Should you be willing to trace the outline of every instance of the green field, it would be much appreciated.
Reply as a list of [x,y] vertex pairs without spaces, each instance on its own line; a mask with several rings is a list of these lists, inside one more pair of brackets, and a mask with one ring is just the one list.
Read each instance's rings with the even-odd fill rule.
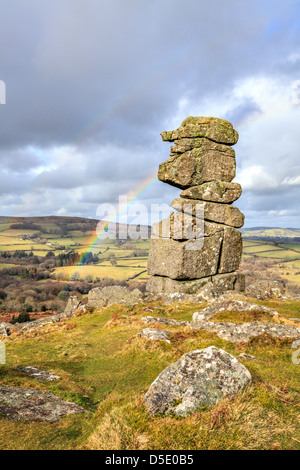
[[[86,266],[70,266],[58,268],[54,270],[57,279],[66,280],[72,280],[72,277],[79,278],[83,280],[90,276],[94,279],[99,278],[110,278],[122,280],[127,280],[135,275],[140,273],[146,269],[146,267],[129,266],[123,267],[119,266],[101,265],[90,265]],[[146,279],[149,276],[145,273],[141,276]]]
[[[50,250],[56,256],[70,251],[82,255],[89,251],[99,257],[99,263],[82,266],[66,266],[56,268],[52,273],[61,280],[67,280],[76,272],[83,281],[88,277],[94,279],[110,278],[122,280],[126,280],[135,276],[146,280],[147,274],[137,275],[147,268],[147,254],[149,246],[149,240],[131,240],[124,245],[116,240],[107,239],[103,238],[97,241],[96,232],[90,229],[92,221],[85,219],[44,217],[46,218],[16,219],[11,218],[6,222],[0,221],[0,253],[20,251],[33,254],[39,257],[45,257]],[[40,228],[39,231],[28,228],[11,228],[9,224],[26,224],[31,223]],[[35,234],[39,238],[23,239],[27,236]],[[143,250],[144,256],[139,256],[139,250]],[[11,265],[6,266],[5,259],[3,259],[3,268]],[[73,229],[75,225],[83,229]],[[109,261],[114,257],[113,264]]]
[[258,244],[254,246],[244,246],[244,247],[243,251],[246,253],[254,253],[256,254],[261,252],[276,251],[281,251],[281,248],[279,247],[274,246],[265,244]]
[[[149,240],[131,240],[124,244],[120,243],[116,240],[104,239],[95,242],[96,238],[95,229],[97,222],[86,219],[61,217],[23,218],[14,219],[0,217],[0,252],[24,251],[28,253],[32,252],[39,257],[44,257],[50,251],[57,255],[71,251],[81,255],[87,252],[91,252],[99,257],[99,263],[92,265],[75,267],[69,266],[55,268],[54,274],[62,279],[68,279],[76,270],[83,280],[87,277],[98,278],[111,277],[115,279],[126,280],[146,269],[147,265],[147,255],[149,247]],[[243,238],[243,260],[248,261],[254,258],[264,261],[272,262],[276,268],[286,278],[298,282],[297,265],[288,265],[289,260],[296,264],[300,256],[300,244],[292,243],[282,243],[266,240]],[[265,229],[263,230],[255,230],[243,231],[245,236],[283,236],[287,237],[298,236],[300,232],[287,229]],[[28,229],[10,228],[10,224],[23,224],[30,222],[40,227],[40,231]],[[35,239],[25,240],[20,239],[27,234],[35,234],[39,236],[39,243]],[[2,258],[1,263],[6,265],[6,260]],[[146,274],[142,274],[142,279],[147,278]],[[138,252],[143,249],[143,256]],[[114,258],[113,263],[110,258]],[[283,262],[284,266],[280,267]]]

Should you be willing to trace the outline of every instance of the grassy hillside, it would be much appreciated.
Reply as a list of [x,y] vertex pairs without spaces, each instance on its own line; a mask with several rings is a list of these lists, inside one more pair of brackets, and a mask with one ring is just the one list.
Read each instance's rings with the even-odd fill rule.
[[255,237],[266,238],[295,238],[300,237],[300,229],[296,228],[287,228],[265,227],[255,227],[253,228],[246,228],[242,229],[243,236],[251,238]]
[[[0,366],[0,382],[5,385],[26,387],[52,392],[65,399],[78,403],[93,413],[64,417],[60,423],[30,423],[14,422],[0,417],[0,449],[182,449],[299,449],[299,367],[291,362],[291,340],[272,339],[265,337],[253,340],[248,344],[234,344],[218,338],[215,334],[202,331],[192,331],[186,327],[168,326],[168,330],[172,331],[171,343],[146,341],[137,335],[145,326],[140,317],[147,315],[144,308],[151,307],[155,315],[187,320],[204,305],[172,305],[167,307],[157,303],[128,307],[117,305],[101,309],[85,316],[75,318],[65,323],[42,327],[34,332],[10,336],[6,339],[7,353],[7,366]],[[204,410],[185,418],[171,417],[151,418],[144,407],[142,398],[152,382],[163,369],[189,351],[203,348],[214,345],[236,355],[246,353],[258,357],[258,361],[242,360],[253,376],[253,384],[233,400],[225,399],[211,409]],[[29,378],[14,368],[20,365],[29,365],[58,374],[62,379],[58,382],[48,383]],[[288,317],[300,317],[300,302],[263,302]]]
[[[97,220],[65,217],[15,218],[0,218],[0,315],[16,315],[23,310],[36,314],[41,311],[62,311],[69,295],[85,296],[92,287],[134,282],[136,287],[144,288],[148,278],[147,271],[147,262],[149,246],[149,240],[128,240],[102,239],[95,242]],[[247,285],[259,278],[283,279],[289,282],[295,294],[300,294],[300,243],[295,242],[296,238],[290,238],[289,242],[272,240],[268,238],[255,239],[243,237],[243,255],[241,269],[246,275]],[[87,259],[83,257],[87,252],[91,257]],[[52,288],[49,282],[56,283]]]

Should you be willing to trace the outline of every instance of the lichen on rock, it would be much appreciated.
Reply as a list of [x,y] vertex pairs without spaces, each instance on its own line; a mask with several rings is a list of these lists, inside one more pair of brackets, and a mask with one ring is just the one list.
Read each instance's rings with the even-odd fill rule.
[[211,407],[225,397],[233,397],[250,383],[252,379],[251,375],[247,368],[242,364],[232,355],[221,349],[212,346],[205,349],[199,350],[195,350],[183,355],[179,360],[162,371],[150,387],[144,398],[144,402],[151,415],[173,415],[184,417],[204,407]]

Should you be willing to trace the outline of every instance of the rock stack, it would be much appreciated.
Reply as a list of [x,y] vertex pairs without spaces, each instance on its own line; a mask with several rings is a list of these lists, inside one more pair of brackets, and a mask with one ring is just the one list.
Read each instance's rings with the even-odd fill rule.
[[198,294],[204,291],[223,292],[229,290],[244,291],[244,276],[238,272],[242,251],[242,242],[241,233],[237,229],[244,224],[244,216],[232,203],[240,197],[242,190],[240,184],[232,182],[236,169],[235,153],[231,146],[238,142],[238,134],[228,121],[211,117],[187,117],[177,130],[161,133],[163,141],[174,142],[169,159],[159,166],[158,179],[183,190],[180,195],[170,205],[176,210],[169,217],[153,225],[147,272],[152,276],[148,281],[147,290],[153,293],[173,293]]

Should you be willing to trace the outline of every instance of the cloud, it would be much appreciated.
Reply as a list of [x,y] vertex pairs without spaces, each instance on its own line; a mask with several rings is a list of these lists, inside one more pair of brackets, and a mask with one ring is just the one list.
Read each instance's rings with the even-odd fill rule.
[[279,186],[276,180],[273,175],[268,172],[267,168],[262,165],[253,165],[242,170],[239,175],[239,181],[242,186],[244,190],[264,191],[276,188]]
[[[169,145],[161,142],[160,131],[177,128],[187,115],[211,115],[231,120],[241,136],[236,148],[237,160],[237,180],[243,183],[244,195],[237,204],[252,221],[252,209],[261,195],[262,209],[273,196],[275,205],[278,192],[284,204],[296,204],[290,194],[297,200],[297,176],[300,172],[298,155],[300,106],[294,101],[295,91],[291,84],[300,79],[299,56],[300,47],[299,26],[299,3],[295,0],[271,0],[197,2],[193,0],[154,0],[150,2],[115,0],[111,2],[103,0],[27,0],[16,5],[16,0],[11,0],[2,11],[2,22],[7,26],[0,31],[1,51],[2,76],[7,88],[6,105],[0,107],[0,137],[1,205],[3,214],[62,214],[94,216],[98,203],[117,200],[120,193],[127,193],[157,171],[159,163],[168,158]],[[149,205],[151,200],[169,203],[178,191],[158,182],[139,196]],[[291,214],[291,223],[297,219]]]
[[282,183],[284,185],[292,186],[296,186],[300,185],[300,175],[292,177],[285,177]]

